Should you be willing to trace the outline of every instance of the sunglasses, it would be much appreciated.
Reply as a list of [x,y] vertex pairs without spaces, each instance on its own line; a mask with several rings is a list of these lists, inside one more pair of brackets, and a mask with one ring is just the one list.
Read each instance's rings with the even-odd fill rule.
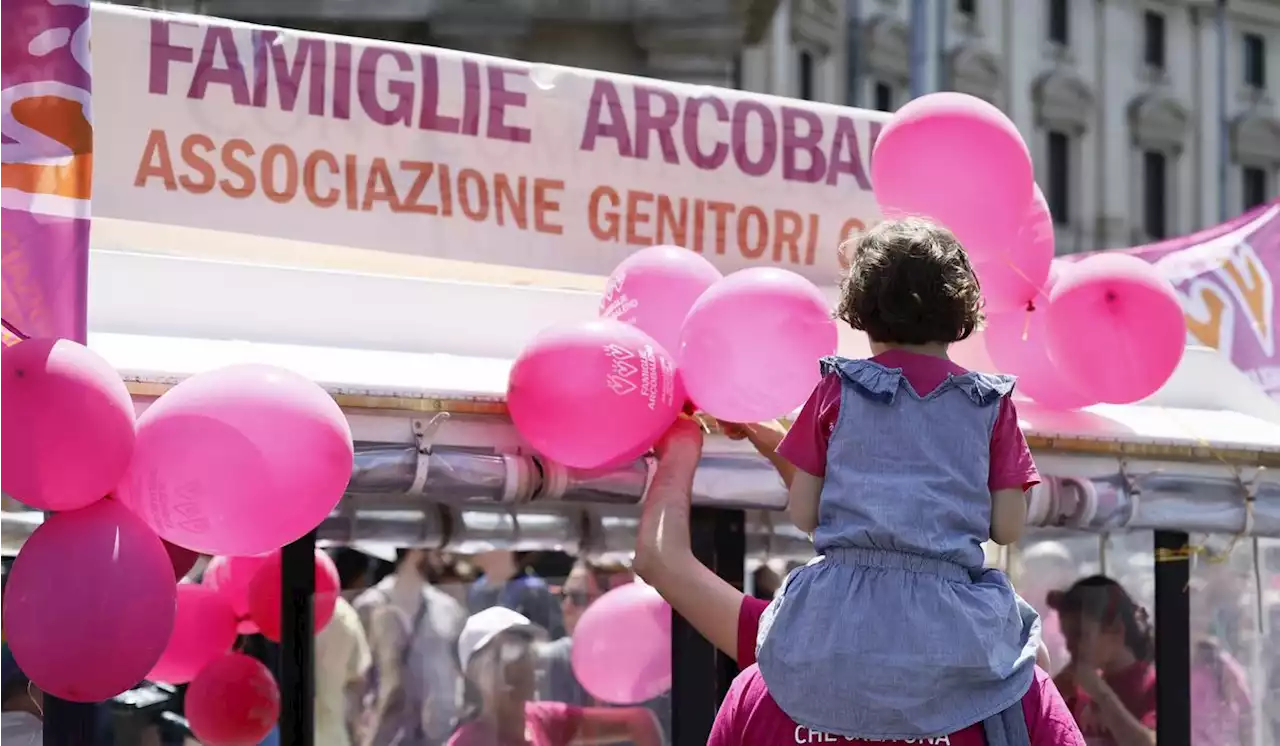
[[578,607],[586,607],[590,602],[590,596],[585,590],[575,590],[561,589],[559,595],[561,599],[569,602]]

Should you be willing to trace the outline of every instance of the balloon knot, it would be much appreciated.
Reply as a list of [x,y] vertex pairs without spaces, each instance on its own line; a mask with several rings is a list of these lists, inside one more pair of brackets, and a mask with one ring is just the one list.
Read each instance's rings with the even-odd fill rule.
[[1114,290],[1108,290],[1105,294],[1104,299],[1105,297],[1106,302],[1111,303],[1117,301],[1117,295]]

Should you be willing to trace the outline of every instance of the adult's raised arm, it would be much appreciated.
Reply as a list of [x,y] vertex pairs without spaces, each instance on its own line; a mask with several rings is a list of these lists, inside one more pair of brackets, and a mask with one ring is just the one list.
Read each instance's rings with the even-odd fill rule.
[[738,625],[745,595],[701,563],[692,552],[690,536],[690,516],[693,479],[702,452],[703,432],[697,424],[682,418],[676,422],[658,445],[658,468],[643,504],[637,539],[635,566],[637,574],[660,593],[664,599],[702,635],[725,654],[736,657],[738,653]]

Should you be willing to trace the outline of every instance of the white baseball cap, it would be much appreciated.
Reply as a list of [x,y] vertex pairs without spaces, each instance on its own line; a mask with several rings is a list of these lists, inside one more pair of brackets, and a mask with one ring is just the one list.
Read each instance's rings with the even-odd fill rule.
[[487,646],[499,635],[508,631],[517,631],[527,634],[531,640],[539,638],[543,631],[524,615],[502,606],[494,606],[478,612],[468,618],[460,634],[458,645],[459,658],[462,670],[465,672],[472,657]]

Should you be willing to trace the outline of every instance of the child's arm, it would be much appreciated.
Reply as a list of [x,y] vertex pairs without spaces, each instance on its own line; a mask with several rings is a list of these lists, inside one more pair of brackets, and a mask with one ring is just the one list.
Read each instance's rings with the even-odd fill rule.
[[811,533],[816,529],[819,518],[819,504],[825,476],[829,438],[838,418],[842,384],[838,374],[830,374],[820,381],[797,416],[792,426],[776,449],[776,456],[793,466],[788,484],[788,514],[793,523],[805,533]]
[[990,538],[1001,546],[1015,543],[1020,539],[1027,518],[1026,490],[1040,482],[1040,477],[1025,438],[1019,426],[1016,408],[1012,399],[1006,397],[999,403],[1000,409],[991,436],[989,484],[992,496],[992,507],[990,521]]
[[824,481],[823,477],[813,475],[801,469],[795,469],[788,493],[788,514],[795,526],[805,533],[812,533],[816,529],[818,521],[820,497]]
[[1027,507],[1025,493],[1020,487],[996,490],[992,495],[992,507],[990,531],[991,539],[998,544],[1003,545],[1015,544],[1020,538],[1027,518]]

